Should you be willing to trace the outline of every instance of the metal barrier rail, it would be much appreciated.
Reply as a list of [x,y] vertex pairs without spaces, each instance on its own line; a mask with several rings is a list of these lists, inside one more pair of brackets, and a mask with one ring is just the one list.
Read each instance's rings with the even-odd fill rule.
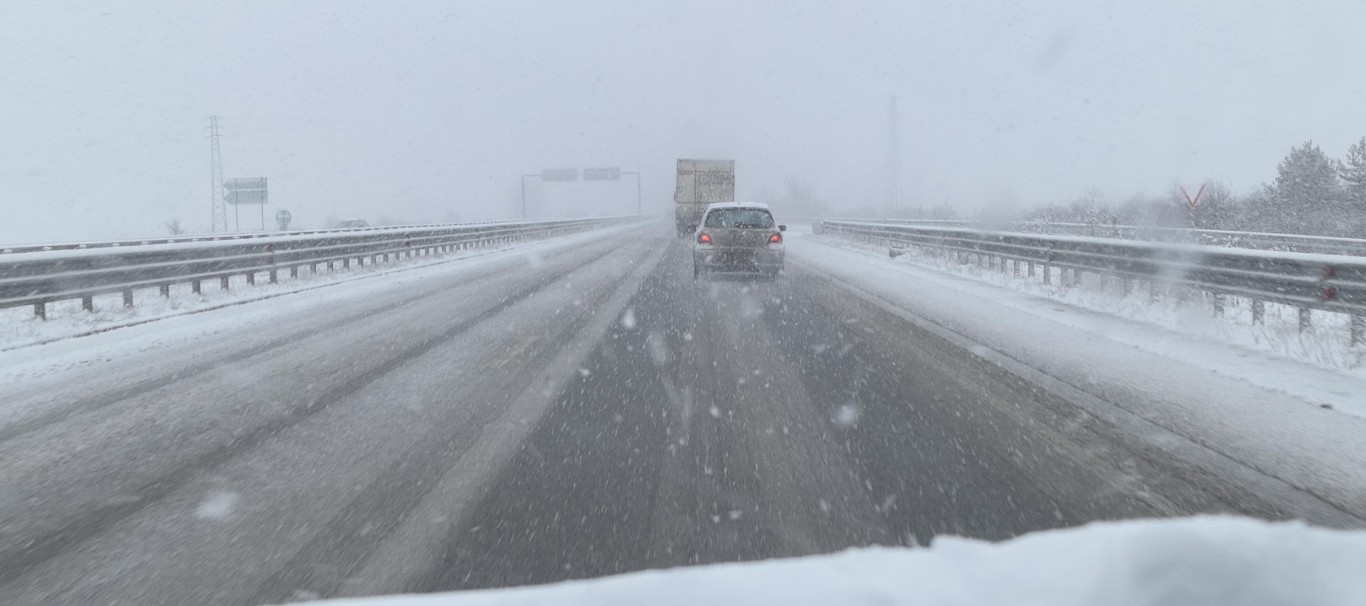
[[1366,257],[1251,250],[1210,246],[990,231],[964,228],[849,221],[821,221],[818,232],[890,247],[889,254],[897,257],[899,248],[914,246],[976,256],[977,263],[1006,270],[1006,262],[1012,262],[1017,275],[1023,262],[1030,277],[1041,271],[1044,282],[1050,284],[1055,266],[1062,285],[1076,284],[1081,273],[1094,272],[1122,278],[1126,294],[1132,290],[1135,281],[1146,281],[1151,289],[1174,284],[1211,293],[1216,312],[1222,314],[1225,295],[1251,299],[1254,322],[1261,322],[1265,302],[1293,305],[1300,310],[1300,329],[1310,327],[1312,309],[1351,315],[1351,343],[1360,345],[1366,337]]
[[1013,231],[1024,231],[1034,233],[1059,234],[1165,242],[1201,244],[1215,246],[1278,251],[1360,256],[1366,256],[1366,240],[1348,238],[1236,231],[1092,224],[1027,222],[1015,224],[1009,228]]
[[1235,248],[1342,255],[1366,256],[1366,239],[1235,231],[1161,227],[1149,227],[1112,224],[1062,223],[1030,221],[993,224],[963,220],[867,219],[811,219],[812,223],[828,220],[884,224],[950,227],[1040,234],[1085,236],[1128,240],[1196,244]]
[[124,305],[132,307],[134,290],[158,287],[163,296],[169,296],[171,284],[188,282],[197,295],[204,280],[219,280],[220,288],[229,289],[231,276],[244,276],[248,284],[255,284],[258,272],[267,274],[269,282],[276,283],[282,270],[297,278],[300,267],[309,267],[314,274],[320,264],[332,269],[339,262],[344,270],[354,261],[360,265],[407,257],[421,256],[575,232],[628,222],[635,217],[609,218],[371,230],[356,232],[328,232],[324,235],[277,236],[265,241],[174,242],[161,246],[138,246],[127,249],[117,248],[49,250],[0,256],[0,308],[34,305],[34,315],[45,320],[47,303],[80,298],[85,310],[93,310],[93,296],[122,292]]
[[79,250],[167,244],[199,243],[208,242],[248,240],[296,236],[308,236],[365,232],[400,231],[418,229],[459,227],[490,225],[508,225],[536,222],[523,220],[524,221],[495,221],[452,224],[420,224],[396,226],[381,226],[289,231],[186,235],[104,241],[31,244],[0,246],[0,255],[6,254],[66,250]]

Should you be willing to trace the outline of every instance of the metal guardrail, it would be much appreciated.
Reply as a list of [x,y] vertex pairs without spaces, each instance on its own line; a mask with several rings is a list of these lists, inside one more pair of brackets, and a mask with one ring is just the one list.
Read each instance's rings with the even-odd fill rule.
[[1070,223],[1029,221],[994,224],[964,220],[878,219],[827,219],[807,218],[812,224],[824,220],[835,220],[887,224],[928,226],[1059,235],[1070,235],[1144,241],[1195,244],[1247,249],[1360,256],[1366,256],[1366,239],[1361,239],[1258,232],[1250,232],[1092,223]]
[[1126,294],[1132,291],[1135,281],[1147,281],[1151,292],[1166,285],[1178,285],[1211,293],[1216,312],[1222,313],[1225,296],[1243,297],[1252,301],[1253,322],[1261,322],[1266,301],[1298,307],[1301,330],[1311,325],[1311,309],[1351,315],[1351,343],[1360,345],[1366,337],[1366,257],[1254,250],[1198,245],[991,231],[954,227],[830,220],[818,223],[818,232],[886,246],[893,257],[902,249],[913,246],[975,256],[977,263],[1005,270],[1007,262],[1014,264],[1013,271],[1018,274],[1023,263],[1030,277],[1041,271],[1044,283],[1051,283],[1054,268],[1058,268],[1060,284],[1075,285],[1081,273],[1094,272],[1122,278]]
[[294,236],[316,236],[345,233],[395,231],[462,226],[507,225],[535,222],[531,221],[490,221],[455,224],[420,224],[397,226],[381,226],[289,231],[186,235],[101,241],[5,245],[0,247],[0,255],[6,254],[50,251],[59,250],[78,250],[153,245],[248,240]]
[[93,310],[93,296],[122,292],[124,306],[132,306],[134,290],[158,287],[162,296],[169,296],[171,284],[188,282],[197,295],[204,280],[218,280],[222,289],[229,288],[232,276],[243,276],[248,284],[255,284],[258,274],[266,274],[269,282],[276,283],[282,270],[295,277],[303,266],[316,273],[320,264],[332,269],[338,263],[346,270],[353,261],[363,266],[368,258],[373,263],[546,237],[614,225],[636,219],[630,217],[403,228],[383,228],[309,235],[279,236],[251,241],[229,240],[172,242],[162,246],[106,247],[91,249],[61,249],[0,255],[0,309],[32,305],[35,316],[46,319],[46,305],[59,300],[81,299],[84,310]]
[[1037,233],[1115,238],[1130,240],[1201,244],[1205,245],[1247,249],[1343,255],[1366,256],[1366,240],[1360,239],[1272,233],[1178,228],[1148,227],[1077,223],[1054,223],[1026,222],[1010,225],[1010,230]]

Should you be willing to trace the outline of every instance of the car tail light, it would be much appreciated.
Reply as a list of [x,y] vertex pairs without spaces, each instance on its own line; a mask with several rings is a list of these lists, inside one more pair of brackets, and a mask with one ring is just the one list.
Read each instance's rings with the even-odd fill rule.
[[778,233],[773,233],[768,240],[768,244],[777,244],[782,242],[782,236]]
[[712,244],[712,238],[706,233],[702,233],[698,235],[697,242],[700,244]]

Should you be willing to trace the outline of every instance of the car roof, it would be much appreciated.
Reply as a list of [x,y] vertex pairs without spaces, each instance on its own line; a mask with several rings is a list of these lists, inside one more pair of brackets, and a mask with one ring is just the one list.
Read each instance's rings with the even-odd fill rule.
[[768,210],[769,208],[768,204],[763,203],[741,202],[730,202],[726,203],[712,203],[707,206],[707,211],[716,208],[747,208]]

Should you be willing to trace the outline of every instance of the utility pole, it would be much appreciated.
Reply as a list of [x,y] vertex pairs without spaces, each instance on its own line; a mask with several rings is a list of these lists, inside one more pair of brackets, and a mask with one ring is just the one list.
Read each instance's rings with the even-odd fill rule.
[[538,174],[534,175],[521,175],[521,219],[528,219],[527,195],[526,179],[531,178],[539,178],[542,176]]
[[888,169],[889,173],[888,194],[888,215],[892,216],[900,205],[901,200],[899,127],[899,120],[896,95],[890,98],[889,112],[888,135]]
[[228,232],[226,212],[226,205],[223,194],[223,175],[220,146],[220,133],[217,116],[209,117],[210,124],[211,156],[211,233]]
[[635,172],[621,172],[620,175],[630,175],[635,177],[637,188],[636,186],[637,200],[637,215],[643,214],[643,207],[642,202],[640,173],[637,171]]

